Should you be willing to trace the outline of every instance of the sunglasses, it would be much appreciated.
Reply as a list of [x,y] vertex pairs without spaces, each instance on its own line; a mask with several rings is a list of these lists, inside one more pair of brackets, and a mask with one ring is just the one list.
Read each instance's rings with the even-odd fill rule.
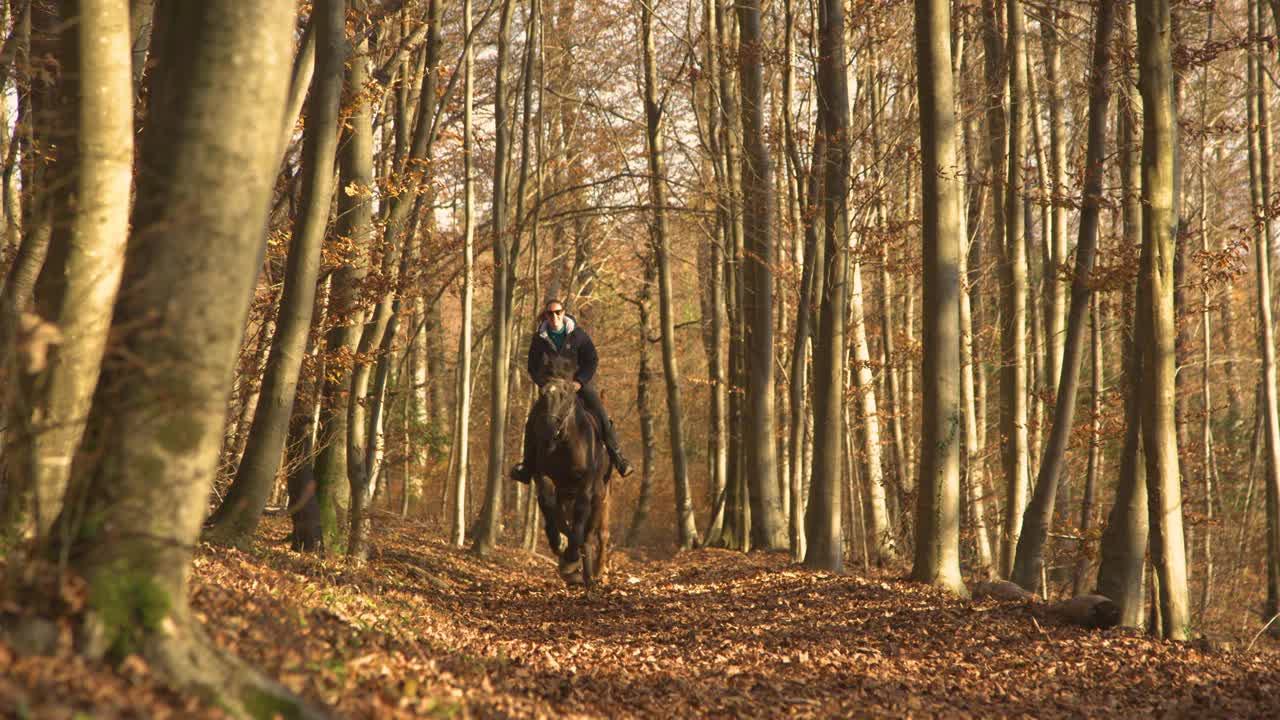
[[558,309],[556,310],[550,310],[546,311],[546,315],[550,316],[553,315],[564,315],[564,309]]

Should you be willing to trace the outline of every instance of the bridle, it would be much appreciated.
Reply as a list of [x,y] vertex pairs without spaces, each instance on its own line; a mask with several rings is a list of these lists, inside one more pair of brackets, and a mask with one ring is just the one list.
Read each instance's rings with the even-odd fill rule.
[[559,441],[565,433],[574,414],[576,402],[576,392],[573,388],[571,380],[557,378],[548,381],[542,390],[544,397],[555,388],[559,388],[568,395],[568,401],[564,403],[564,410],[562,414],[557,416],[548,410],[547,416],[555,430],[552,441]]

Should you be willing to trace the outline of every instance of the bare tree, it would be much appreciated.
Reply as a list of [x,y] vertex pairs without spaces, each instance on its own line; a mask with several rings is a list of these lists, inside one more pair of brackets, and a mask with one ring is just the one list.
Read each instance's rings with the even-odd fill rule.
[[806,554],[804,563],[809,567],[840,572],[843,568],[844,545],[842,484],[845,440],[842,396],[845,379],[845,324],[849,236],[847,192],[850,165],[848,89],[844,55],[845,12],[842,0],[822,0],[819,6],[818,110],[824,150],[822,155],[824,252],[825,265],[818,334],[815,345],[814,384],[828,390],[814,394],[815,425],[812,485],[805,517]]
[[[1144,570],[1149,531],[1147,486],[1142,458],[1141,410],[1138,394],[1142,379],[1142,357],[1136,331],[1136,302],[1132,298],[1124,304],[1128,321],[1122,356],[1125,398],[1125,433],[1119,463],[1119,474],[1114,502],[1101,539],[1097,591],[1120,605],[1122,626],[1141,627],[1144,621]],[[1136,155],[1138,144],[1137,121],[1141,99],[1135,90],[1132,64],[1124,69],[1124,88],[1118,114],[1120,169],[1122,191],[1122,227],[1126,247],[1137,248],[1141,242],[1143,220],[1140,199],[1140,173]],[[1124,39],[1127,45],[1136,37],[1135,4],[1125,3]],[[1141,299],[1144,290],[1138,286],[1135,294]]]
[[1176,123],[1174,110],[1169,0],[1138,0],[1136,4],[1138,35],[1139,83],[1143,100],[1143,150],[1142,177],[1143,249],[1139,281],[1146,295],[1139,297],[1137,331],[1143,355],[1143,380],[1140,391],[1151,526],[1151,558],[1159,579],[1159,603],[1162,635],[1168,639],[1186,639],[1190,632],[1190,623],[1175,416],[1175,330],[1173,297],[1175,236],[1178,222],[1175,192]]
[[686,549],[697,546],[699,540],[689,484],[683,422],[683,402],[676,354],[670,254],[666,214],[666,179],[663,153],[662,122],[663,109],[659,101],[653,31],[652,7],[644,0],[640,0],[642,57],[644,68],[644,99],[650,199],[653,209],[651,232],[659,284],[659,301],[663,362],[667,391],[668,423],[673,469],[679,547]]
[[1056,384],[1058,394],[1052,427],[1040,465],[1034,496],[1024,515],[1023,530],[1018,540],[1012,580],[1026,588],[1036,588],[1040,583],[1044,548],[1052,518],[1059,481],[1065,465],[1066,453],[1074,420],[1080,370],[1084,357],[1087,313],[1093,293],[1091,282],[1097,242],[1106,146],[1106,122],[1110,93],[1111,36],[1114,25],[1114,0],[1100,0],[1094,24],[1095,32],[1092,63],[1090,70],[1090,92],[1083,206],[1080,219],[1076,256],[1060,379]]
[[509,376],[511,364],[511,321],[516,265],[519,253],[518,235],[507,230],[507,172],[511,147],[508,126],[507,73],[511,18],[514,0],[504,0],[499,20],[494,97],[494,160],[492,210],[494,265],[490,378],[490,430],[488,471],[484,502],[475,532],[474,552],[484,555],[496,545],[501,523],[501,506],[503,483],[505,476],[505,448],[509,395]]
[[1009,99],[1007,174],[1004,190],[1005,234],[1001,259],[1002,308],[1001,315],[1003,364],[1001,370],[1002,409],[1001,427],[1004,438],[1003,462],[1006,486],[1006,502],[1001,542],[1001,575],[1008,577],[1012,574],[1015,553],[1028,491],[1029,475],[1027,320],[1027,261],[1023,198],[1024,190],[1022,174],[1027,143],[1026,100],[1026,63],[1024,47],[1024,20],[1020,0],[1006,0],[1007,48]]
[[[455,546],[461,547],[465,542],[467,490],[471,393],[472,300],[474,289],[474,244],[475,220],[473,183],[474,161],[473,116],[473,53],[469,43],[464,50],[463,191],[464,198],[463,219],[464,246],[463,253],[462,324],[459,342],[455,421],[453,436],[453,505],[451,539]],[[472,0],[464,0],[464,33],[469,37],[472,32]]]
[[968,596],[959,568],[960,484],[960,304],[959,254],[964,243],[959,229],[963,187],[955,172],[957,165],[954,101],[952,83],[951,19],[949,3],[942,0],[915,0],[915,31],[922,159],[922,199],[924,282],[924,335],[922,434],[916,516],[916,537],[912,579],[946,588],[957,595]]
[[319,0],[314,7],[317,58],[308,107],[302,159],[301,211],[295,219],[277,322],[248,441],[235,478],[218,509],[211,516],[206,537],[215,542],[237,544],[250,540],[261,516],[278,471],[315,303],[321,248],[328,223],[334,187],[334,163],[337,150],[339,111],[346,55],[345,20],[345,0]]
[[141,174],[119,296],[111,319],[117,349],[106,356],[76,465],[59,536],[67,540],[60,553],[88,581],[89,653],[118,660],[135,651],[174,686],[197,694],[239,716],[264,707],[293,716],[314,716],[298,699],[215,647],[203,632],[188,605],[190,565],[217,462],[229,382],[264,241],[264,223],[278,161],[276,132],[284,112],[295,4],[287,0],[264,0],[252,3],[164,3],[157,9],[165,31],[155,50],[159,58],[151,88],[152,108],[141,145]]
[[5,323],[18,323],[17,343],[29,347],[42,344],[40,330],[59,329],[43,361],[24,351],[25,361],[12,369],[8,412],[10,420],[7,453],[12,459],[5,523],[18,521],[29,496],[37,539],[45,535],[58,515],[69,476],[70,460],[81,438],[99,372],[124,259],[134,153],[128,20],[126,9],[109,2],[82,2],[60,17],[51,7],[36,11],[53,49],[66,65],[51,92],[39,94],[50,103],[48,120],[59,146],[54,175],[63,187],[36,188],[34,192],[52,193],[50,211],[54,217],[46,260],[35,284],[34,314],[14,305],[0,308]]
[[[1280,612],[1280,402],[1277,398],[1275,345],[1270,264],[1273,225],[1268,208],[1271,196],[1272,174],[1270,153],[1272,138],[1269,126],[1269,106],[1264,62],[1257,43],[1251,43],[1249,54],[1249,92],[1248,96],[1250,188],[1254,217],[1254,251],[1256,282],[1256,308],[1261,365],[1259,413],[1262,417],[1264,485],[1266,490],[1267,586],[1267,603],[1263,611],[1268,618]],[[1249,0],[1249,27],[1251,38],[1261,29],[1261,4],[1259,0]]]
[[763,57],[764,43],[761,33],[761,0],[741,0],[737,4],[740,38],[738,55],[743,141],[742,172],[744,263],[743,312],[746,331],[743,347],[747,380],[746,453],[750,495],[752,544],[763,549],[780,549],[788,546],[786,527],[776,480],[773,309],[773,275],[770,262],[774,255],[771,223],[774,202],[771,184],[771,171],[763,118]]

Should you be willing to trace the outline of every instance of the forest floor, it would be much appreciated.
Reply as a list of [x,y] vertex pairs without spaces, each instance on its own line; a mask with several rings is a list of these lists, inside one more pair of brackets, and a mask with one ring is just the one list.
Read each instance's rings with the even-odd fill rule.
[[[363,566],[289,552],[282,519],[269,519],[252,553],[203,546],[195,562],[193,604],[215,640],[304,696],[344,717],[756,717],[944,716],[1275,717],[1280,711],[1280,655],[1272,647],[1245,652],[1152,641],[1129,630],[1091,631],[1055,623],[1030,604],[958,600],[893,576],[835,575],[795,569],[784,554],[702,550],[661,558],[616,551],[607,586],[591,595],[565,588],[547,557],[504,548],[483,561],[450,546],[427,528],[382,515],[372,559]],[[220,717],[222,713],[163,689],[139,657],[113,671],[71,655],[66,642],[55,657],[22,657],[0,642],[0,718]]]

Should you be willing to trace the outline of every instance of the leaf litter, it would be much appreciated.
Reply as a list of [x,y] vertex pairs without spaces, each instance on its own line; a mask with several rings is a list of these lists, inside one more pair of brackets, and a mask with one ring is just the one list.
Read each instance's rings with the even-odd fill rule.
[[[503,547],[484,560],[449,545],[427,527],[382,514],[369,563],[296,554],[285,545],[286,521],[268,518],[252,552],[202,546],[193,565],[192,607],[214,640],[305,697],[351,718],[494,717],[1002,717],[1274,717],[1280,710],[1280,654],[1271,646],[1246,652],[1154,641],[1133,630],[1092,631],[1056,623],[1021,601],[961,600],[887,573],[838,575],[799,569],[783,553],[743,553],[707,549],[654,559],[615,550],[606,586],[589,595],[562,585],[549,558]],[[138,657],[113,669],[75,656],[65,627],[53,655],[22,655],[0,640],[0,716],[43,718],[223,717],[220,711],[166,689]]]

